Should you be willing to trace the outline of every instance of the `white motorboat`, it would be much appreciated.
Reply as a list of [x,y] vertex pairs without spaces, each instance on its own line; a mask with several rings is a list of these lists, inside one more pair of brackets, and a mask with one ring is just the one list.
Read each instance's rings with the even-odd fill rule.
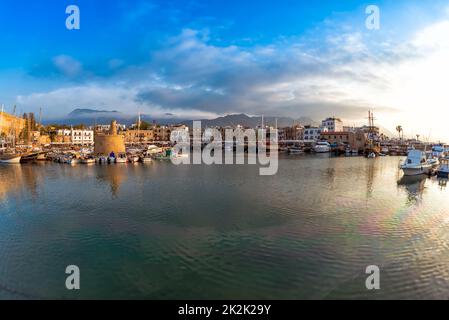
[[153,161],[152,157],[148,155],[144,156],[141,158],[142,163],[152,163]]
[[86,158],[85,158],[81,160],[81,163],[84,164],[94,164],[96,160],[94,159],[96,158],[90,157]]
[[140,159],[139,156],[135,155],[131,155],[129,156],[128,157],[128,161],[131,163],[135,163],[139,162]]
[[117,158],[116,157],[115,161],[117,164],[123,163],[127,163],[128,161],[126,154],[122,153],[120,154],[119,154]]
[[304,150],[300,147],[292,147],[288,149],[289,154],[300,154],[304,153]]
[[20,164],[21,159],[21,155],[11,154],[3,154],[1,155],[0,156],[0,164]]
[[405,161],[400,167],[403,172],[405,176],[411,176],[415,175],[428,174],[432,168],[432,163],[430,163],[426,157],[426,153],[422,151],[418,150],[409,150],[407,158]]
[[317,142],[314,148],[314,151],[317,153],[329,153],[331,150],[331,148],[330,144],[326,141],[319,141],[321,142]]

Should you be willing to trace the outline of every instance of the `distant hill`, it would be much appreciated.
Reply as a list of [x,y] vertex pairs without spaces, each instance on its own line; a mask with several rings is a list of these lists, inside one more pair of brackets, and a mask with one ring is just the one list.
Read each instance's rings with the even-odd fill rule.
[[[241,126],[254,128],[262,124],[262,116],[249,116],[245,114],[233,114],[213,119],[205,119],[199,120],[202,122],[202,126],[207,127],[221,127],[241,125]],[[274,117],[264,117],[264,124],[270,126],[275,126],[277,121],[278,127],[286,127],[291,126],[295,124],[310,125],[317,125],[317,123],[311,119],[305,117],[297,119],[286,117]],[[188,126],[192,126],[193,120],[182,122]]]
[[[86,125],[103,124],[107,124],[114,120],[122,124],[129,125],[136,123],[137,115],[126,114],[118,111],[99,110],[92,108],[76,108],[65,117],[48,122],[59,124],[74,125],[82,124]],[[261,116],[249,116],[245,114],[233,114],[213,119],[201,119],[203,127],[211,127],[220,126],[222,127],[240,125],[254,128],[260,125],[262,121]],[[318,125],[318,123],[311,119],[306,117],[295,119],[287,117],[276,117],[270,116],[264,118],[264,124],[271,126],[275,126],[277,120],[278,127],[284,127],[291,126],[295,124],[308,125]],[[154,122],[165,125],[174,124],[184,124],[192,127],[193,120],[178,119],[175,115],[167,114],[167,118],[160,119],[151,117],[150,115],[142,114],[141,119],[150,123]]]

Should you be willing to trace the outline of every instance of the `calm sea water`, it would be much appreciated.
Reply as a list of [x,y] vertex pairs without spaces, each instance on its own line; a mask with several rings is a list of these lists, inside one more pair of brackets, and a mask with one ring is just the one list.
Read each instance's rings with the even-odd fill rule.
[[[316,156],[299,156],[281,159],[278,175],[271,177],[260,177],[256,166],[174,166],[169,163],[156,163],[151,165],[71,166],[54,164],[0,166],[0,298],[29,299],[105,299],[128,298],[160,299],[277,299],[384,298],[449,298],[449,190],[435,179],[418,178],[402,179],[398,168],[399,158],[393,157],[371,160],[360,158],[332,158]],[[81,291],[71,293],[65,289],[65,267],[76,264],[81,270]],[[381,268],[381,290],[374,292],[365,290],[365,267],[375,264]]]

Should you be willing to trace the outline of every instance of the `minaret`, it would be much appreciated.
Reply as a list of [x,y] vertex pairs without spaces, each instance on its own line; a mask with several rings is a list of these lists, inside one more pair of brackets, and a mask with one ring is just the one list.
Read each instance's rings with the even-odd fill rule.
[[117,123],[114,119],[111,123],[110,130],[110,135],[115,135],[113,136],[117,135]]

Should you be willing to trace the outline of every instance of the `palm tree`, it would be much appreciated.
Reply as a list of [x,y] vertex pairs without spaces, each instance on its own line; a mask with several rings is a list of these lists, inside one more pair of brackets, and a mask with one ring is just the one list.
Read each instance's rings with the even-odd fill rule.
[[401,139],[401,134],[403,131],[403,129],[401,125],[399,125],[396,127],[396,131],[397,131],[399,135],[399,139]]
[[417,138],[418,143],[419,141],[420,135],[418,134],[416,136]]

